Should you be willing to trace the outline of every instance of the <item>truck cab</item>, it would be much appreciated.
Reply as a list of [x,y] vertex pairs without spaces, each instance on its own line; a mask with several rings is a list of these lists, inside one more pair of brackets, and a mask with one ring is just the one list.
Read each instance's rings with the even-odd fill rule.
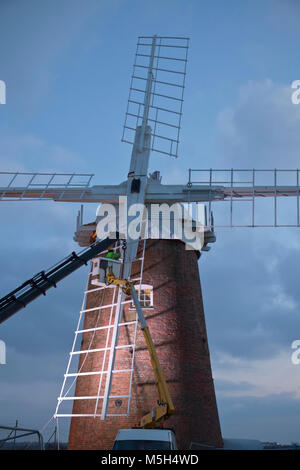
[[152,429],[145,429],[135,428],[133,429],[125,429],[119,430],[114,443],[113,450],[177,450],[176,438],[173,430],[160,428]]

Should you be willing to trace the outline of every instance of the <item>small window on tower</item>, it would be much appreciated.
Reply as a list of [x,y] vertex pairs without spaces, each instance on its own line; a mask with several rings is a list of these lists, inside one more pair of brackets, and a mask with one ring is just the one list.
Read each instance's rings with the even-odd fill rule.
[[[136,292],[137,292],[141,307],[145,309],[154,307],[153,306],[153,287],[149,285],[142,285],[140,289],[138,288],[140,287],[136,287]],[[133,309],[135,308],[133,301],[130,308]]]

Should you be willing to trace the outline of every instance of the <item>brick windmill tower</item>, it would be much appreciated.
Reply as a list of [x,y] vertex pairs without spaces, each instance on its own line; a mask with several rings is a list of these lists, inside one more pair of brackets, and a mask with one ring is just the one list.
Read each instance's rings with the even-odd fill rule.
[[[175,407],[175,415],[168,420],[168,425],[175,430],[180,449],[187,449],[192,441],[201,446],[222,447],[222,441],[210,361],[198,265],[201,250],[187,249],[185,235],[165,238],[161,235],[143,237],[140,223],[138,238],[125,233],[126,243],[117,243],[114,250],[121,255],[119,262],[123,278],[135,280],[139,299],[151,331]],[[101,261],[106,253],[102,253],[91,262],[91,269],[73,345],[55,415],[57,417],[71,417],[69,449],[111,449],[118,430],[136,425],[142,416],[154,406],[157,398],[156,387],[147,349],[140,331],[134,306],[118,287],[105,286],[100,282]],[[126,213],[127,225],[133,219],[128,209],[135,204],[172,204],[192,201],[185,187],[163,185],[158,171],[148,176],[150,150],[177,157],[188,49],[188,38],[152,37],[139,37],[137,47],[122,140],[133,145],[131,160],[127,181],[117,186],[94,187],[89,197],[118,208],[120,196],[126,199],[127,209]],[[75,239],[82,246],[88,245],[97,223],[83,225],[81,212],[78,217]],[[202,232],[202,248],[208,250],[207,243],[216,241],[212,230]],[[64,409],[73,402],[72,410]]]

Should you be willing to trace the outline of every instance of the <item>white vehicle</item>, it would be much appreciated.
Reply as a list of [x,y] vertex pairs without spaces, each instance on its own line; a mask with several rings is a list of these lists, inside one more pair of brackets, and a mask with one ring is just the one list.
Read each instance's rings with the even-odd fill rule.
[[119,430],[114,443],[113,450],[177,450],[176,440],[174,430],[160,428],[148,429],[135,428],[133,429],[125,429]]

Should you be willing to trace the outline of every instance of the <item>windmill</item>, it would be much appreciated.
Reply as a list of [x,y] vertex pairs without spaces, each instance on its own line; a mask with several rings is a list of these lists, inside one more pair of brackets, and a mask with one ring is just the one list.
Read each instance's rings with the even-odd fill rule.
[[[63,202],[106,203],[118,208],[120,197],[126,198],[128,209],[135,204],[207,203],[207,217],[205,221],[203,252],[215,239],[212,205],[216,202],[229,203],[229,221],[220,226],[267,226],[256,221],[257,200],[271,198],[274,202],[274,219],[271,226],[300,226],[299,213],[299,170],[213,170],[190,169],[188,181],[181,185],[163,185],[158,171],[148,175],[150,152],[155,151],[173,158],[177,157],[189,42],[188,38],[154,36],[138,38],[122,140],[133,146],[127,180],[117,185],[90,185],[93,175],[24,173],[1,173],[10,180],[0,190],[0,200],[35,200],[50,199]],[[222,441],[209,355],[198,267],[199,251],[185,249],[186,239],[146,239],[140,226],[140,237],[134,238],[126,234],[126,244],[116,241],[114,249],[121,253],[122,277],[136,282],[139,298],[146,313],[170,388],[176,411],[169,421],[176,431],[180,448],[187,448],[192,441],[201,446],[222,447]],[[132,304],[116,286],[106,287],[99,282],[100,263],[105,251],[94,256],[73,343],[55,414],[57,418],[72,417],[68,448],[111,448],[117,429],[136,424],[139,416],[152,405],[155,395],[151,366],[137,329],[137,317]],[[279,224],[278,219],[278,201],[286,197],[296,200],[296,221],[291,224]],[[88,246],[98,222],[84,224],[82,208],[78,215],[75,239],[82,246]],[[234,210],[238,201],[248,201],[250,209],[250,218],[246,223],[242,214],[242,223],[235,223]],[[281,177],[292,176],[293,184],[281,184]],[[62,411],[62,406],[72,403],[72,411]],[[26,184],[16,184],[21,178],[27,178]],[[265,175],[272,177],[271,183],[266,184]],[[127,224],[133,219],[127,214]]]

